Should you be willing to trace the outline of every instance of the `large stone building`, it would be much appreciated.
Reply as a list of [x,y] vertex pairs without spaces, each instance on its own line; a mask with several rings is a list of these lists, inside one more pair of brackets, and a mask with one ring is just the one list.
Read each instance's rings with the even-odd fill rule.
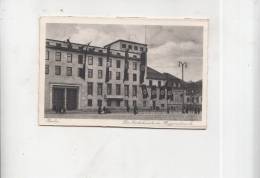
[[172,75],[167,73],[161,73],[147,66],[147,45],[130,41],[118,40],[102,47],[72,43],[69,41],[61,41],[50,39],[46,39],[46,46],[45,73],[45,111],[55,110],[57,107],[61,107],[68,111],[71,110],[96,111],[99,106],[104,106],[114,111],[125,109],[128,105],[131,108],[136,105],[141,110],[162,110],[168,108],[175,110],[179,110],[185,102],[186,91],[184,83],[179,79]]

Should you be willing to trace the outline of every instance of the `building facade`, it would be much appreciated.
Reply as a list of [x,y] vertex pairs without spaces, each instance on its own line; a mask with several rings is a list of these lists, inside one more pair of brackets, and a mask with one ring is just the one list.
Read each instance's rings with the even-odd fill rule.
[[[130,41],[118,40],[102,47],[72,43],[68,41],[61,41],[50,39],[46,39],[45,76],[45,111],[51,111],[58,108],[62,108],[67,111],[72,110],[79,110],[92,112],[96,112],[99,107],[106,107],[115,112],[129,107],[130,109],[136,106],[141,110],[162,110],[168,108],[179,111],[183,104],[188,102],[186,98],[186,90],[182,81],[171,74],[161,73],[147,66],[147,45]],[[167,97],[171,89],[172,95]],[[144,92],[148,93],[145,97]]]

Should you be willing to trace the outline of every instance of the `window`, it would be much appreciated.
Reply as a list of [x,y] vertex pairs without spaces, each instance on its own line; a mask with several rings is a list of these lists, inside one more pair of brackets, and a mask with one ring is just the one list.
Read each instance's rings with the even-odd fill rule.
[[55,66],[55,75],[61,75],[61,66]]
[[122,48],[126,48],[126,44],[122,44]]
[[45,59],[48,60],[49,60],[49,51],[47,49],[45,56],[46,54]]
[[109,67],[112,67],[112,59],[109,59]]
[[120,107],[120,100],[117,100],[116,102],[116,106],[119,107]]
[[78,64],[83,64],[83,56],[82,55],[78,55]]
[[118,60],[116,62],[116,67],[119,68],[120,68],[121,64],[121,62],[122,61]]
[[120,72],[116,72],[116,80],[120,80]]
[[58,47],[61,47],[61,44],[60,43],[56,43],[57,48]]
[[158,86],[161,87],[161,81],[158,81]]
[[152,80],[149,80],[149,86],[152,86]]
[[133,97],[136,97],[137,95],[137,86],[135,85],[131,86],[133,87]]
[[143,107],[146,107],[147,105],[146,101],[143,101]]
[[112,84],[107,84],[107,95],[112,95]]
[[93,78],[93,69],[88,69],[88,78]]
[[55,60],[57,61],[61,61],[61,52],[56,52],[55,55]]
[[121,56],[121,54],[119,53],[116,54],[119,56]]
[[112,78],[112,71],[109,71],[109,80],[113,79]]
[[103,53],[103,50],[98,50],[99,53]]
[[165,105],[163,104],[161,104],[161,106],[163,109]]
[[135,55],[133,55],[133,58],[137,58],[137,56]]
[[187,101],[189,104],[190,101],[189,97],[187,97]]
[[140,47],[140,51],[143,51],[143,47]]
[[99,57],[98,60],[98,66],[102,66],[103,64],[103,58]]
[[49,65],[45,65],[45,74],[49,74]]
[[132,49],[132,45],[128,45],[128,48],[131,49]]
[[78,76],[80,77],[84,76],[83,68],[78,68]]
[[88,106],[92,106],[92,99],[88,99]]
[[138,50],[138,47],[136,46],[134,46],[134,50]]
[[178,87],[180,88],[181,87],[181,83],[178,83]]
[[111,100],[107,100],[107,106],[111,106]]
[[102,106],[102,100],[98,100],[97,102],[97,106],[100,107]]
[[135,74],[133,74],[133,81],[137,81],[137,75]]
[[129,96],[129,85],[124,85],[124,90],[125,96]]
[[116,95],[121,95],[121,84],[116,84]]
[[93,65],[93,56],[88,56],[88,65]]
[[93,83],[92,82],[88,82],[87,85],[87,86],[88,92],[87,90],[88,95],[93,95]]
[[72,63],[72,54],[71,53],[67,53],[67,61],[68,63]]
[[137,70],[137,62],[133,62],[133,70]]
[[66,72],[67,76],[72,76],[72,67],[67,67],[67,71]]
[[101,79],[102,79],[102,70],[98,70],[98,78]]
[[136,100],[133,100],[133,106],[136,106]]
[[97,86],[97,95],[102,95],[103,91],[102,93],[103,89],[103,84],[102,83],[98,83]]
[[196,102],[199,103],[199,97],[196,97]]
[[129,105],[129,104],[128,100],[125,100],[125,107],[128,107]]
[[173,86],[174,87],[176,87],[176,83],[174,81]]

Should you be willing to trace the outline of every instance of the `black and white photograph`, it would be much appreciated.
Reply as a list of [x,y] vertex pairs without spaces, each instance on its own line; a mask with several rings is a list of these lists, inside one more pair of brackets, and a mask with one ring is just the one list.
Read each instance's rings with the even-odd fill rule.
[[190,128],[205,129],[207,117],[207,36],[208,21],[192,19],[172,19],[122,18],[94,18],[46,17],[40,19],[40,56],[39,121],[40,125],[97,126],[166,128]]

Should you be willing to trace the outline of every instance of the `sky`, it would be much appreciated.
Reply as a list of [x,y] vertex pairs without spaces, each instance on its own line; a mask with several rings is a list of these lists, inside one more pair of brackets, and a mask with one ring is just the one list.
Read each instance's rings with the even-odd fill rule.
[[69,38],[71,42],[85,44],[91,41],[91,45],[98,46],[103,46],[119,39],[128,40],[141,43],[145,43],[148,45],[147,62],[149,66],[160,72],[167,72],[177,77],[181,78],[181,69],[178,65],[178,61],[186,62],[188,67],[184,69],[184,81],[197,81],[202,79],[202,67],[203,45],[203,27],[178,26],[140,25],[125,25],[103,24],[99,25],[95,24],[76,24],[48,23],[46,29],[46,37],[52,39],[60,40],[64,41]]

